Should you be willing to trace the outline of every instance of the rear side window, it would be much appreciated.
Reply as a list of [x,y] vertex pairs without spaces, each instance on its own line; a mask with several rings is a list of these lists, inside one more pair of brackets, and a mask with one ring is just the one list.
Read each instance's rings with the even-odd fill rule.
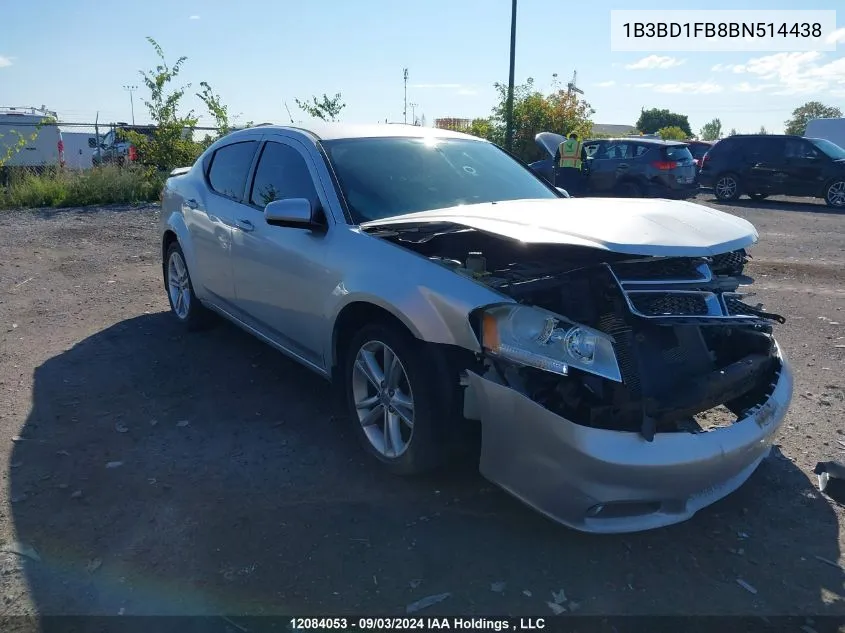
[[302,155],[291,146],[276,142],[267,142],[263,150],[256,171],[250,195],[250,203],[262,208],[274,200],[293,198],[306,198],[314,205],[317,201],[317,193],[307,165]]
[[693,157],[688,147],[684,146],[668,146],[663,148],[664,159],[667,161],[680,162],[693,162]]
[[224,146],[217,150],[214,154],[208,174],[208,181],[213,191],[236,200],[241,200],[249,171],[258,142],[254,141],[247,141]]

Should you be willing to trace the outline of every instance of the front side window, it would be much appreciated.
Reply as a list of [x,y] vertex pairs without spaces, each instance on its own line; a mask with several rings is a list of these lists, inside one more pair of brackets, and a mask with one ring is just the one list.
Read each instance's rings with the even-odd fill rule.
[[834,160],[840,160],[845,159],[845,149],[830,141],[825,139],[811,139],[809,142],[825,155]]
[[214,191],[222,195],[238,200],[242,197],[248,174],[256,149],[257,141],[247,141],[223,146],[215,151],[208,174],[209,184]]
[[802,159],[807,158],[818,158],[820,155],[816,147],[805,141],[796,139],[787,139],[786,144],[786,157]]
[[250,203],[262,208],[274,200],[293,198],[306,198],[314,205],[317,201],[317,194],[310,172],[303,156],[291,146],[276,142],[267,142],[261,154],[250,194]]
[[560,194],[519,162],[494,145],[483,141],[464,139],[385,137],[323,141],[322,145],[333,169],[354,221],[358,223],[422,211],[465,205],[523,199],[560,199]]

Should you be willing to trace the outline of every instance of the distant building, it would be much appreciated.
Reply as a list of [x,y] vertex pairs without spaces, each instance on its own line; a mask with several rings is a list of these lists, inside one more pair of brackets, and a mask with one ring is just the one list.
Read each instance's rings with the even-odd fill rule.
[[631,125],[607,124],[594,124],[592,128],[592,133],[596,135],[606,135],[614,137],[620,137],[638,133],[637,132],[636,127]]
[[472,119],[464,118],[436,118],[434,128],[445,129],[458,132],[467,132],[471,126]]

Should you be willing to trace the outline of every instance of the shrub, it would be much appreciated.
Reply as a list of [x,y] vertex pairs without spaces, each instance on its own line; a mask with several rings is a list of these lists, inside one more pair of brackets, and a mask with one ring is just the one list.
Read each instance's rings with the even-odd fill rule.
[[134,167],[122,168],[112,165],[107,165],[84,171],[47,169],[39,173],[31,170],[12,174],[9,184],[4,192],[0,191],[0,208],[23,208],[96,205],[100,204],[149,202],[157,200],[164,182],[164,175]]

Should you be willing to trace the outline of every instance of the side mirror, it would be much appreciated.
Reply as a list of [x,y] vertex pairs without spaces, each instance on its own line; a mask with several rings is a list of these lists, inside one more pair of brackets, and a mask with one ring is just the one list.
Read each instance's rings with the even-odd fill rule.
[[267,204],[264,211],[265,219],[268,224],[275,226],[318,230],[323,227],[317,220],[317,211],[308,199],[302,198],[288,198],[290,199],[274,200]]
[[97,143],[96,138],[92,137],[88,137],[88,147],[91,148],[95,148],[97,147]]
[[557,190],[566,198],[571,198],[570,194],[564,189],[560,187],[556,187]]

